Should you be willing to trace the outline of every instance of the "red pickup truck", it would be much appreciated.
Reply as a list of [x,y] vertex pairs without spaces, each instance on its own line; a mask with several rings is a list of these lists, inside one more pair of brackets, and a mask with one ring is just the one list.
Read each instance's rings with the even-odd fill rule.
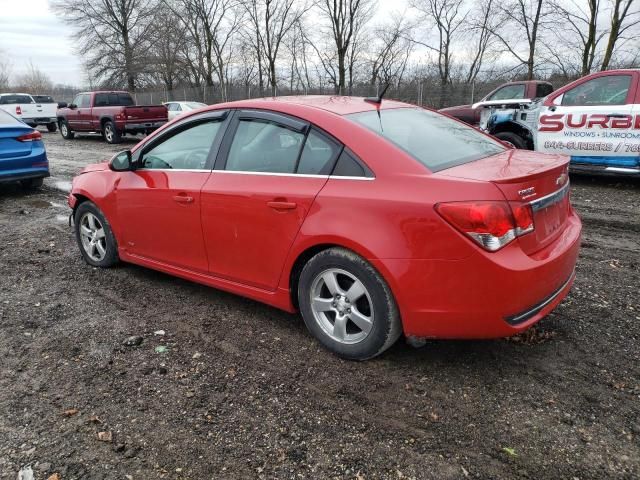
[[134,101],[130,94],[124,91],[98,91],[94,92],[86,92],[78,94],[70,105],[61,104],[57,111],[57,121],[62,136],[66,139],[73,139],[76,132],[94,132],[101,133],[106,141],[111,144],[120,143],[123,135],[128,134],[149,133],[163,125],[168,121],[168,115],[167,108],[163,105],[136,106]]
[[[533,81],[519,81],[506,83],[495,89],[479,101],[507,100],[516,99],[530,99],[532,100],[545,97],[554,91],[551,83],[544,81]],[[482,107],[475,108],[471,105],[458,106],[450,107],[439,110],[441,112],[456,118],[469,124],[476,126],[479,124]]]

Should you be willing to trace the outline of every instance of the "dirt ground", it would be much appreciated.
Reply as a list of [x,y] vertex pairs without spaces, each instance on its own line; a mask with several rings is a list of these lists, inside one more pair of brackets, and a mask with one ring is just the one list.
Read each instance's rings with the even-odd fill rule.
[[[27,194],[14,187],[0,187],[0,479],[14,479],[22,466],[30,465],[37,480],[57,473],[61,479],[219,479],[223,478],[454,479],[477,478],[566,479],[639,478],[640,469],[640,180],[573,176],[572,199],[584,222],[584,239],[572,295],[534,329],[516,339],[489,341],[434,341],[417,350],[401,341],[381,357],[364,363],[344,362],[317,346],[298,317],[234,296],[125,263],[111,270],[92,269],[82,261],[68,222],[64,190],[76,170],[136,141],[114,148],[92,136],[64,142],[58,134],[43,133],[54,174],[41,191]],[[143,337],[138,347],[123,344],[131,336]]]

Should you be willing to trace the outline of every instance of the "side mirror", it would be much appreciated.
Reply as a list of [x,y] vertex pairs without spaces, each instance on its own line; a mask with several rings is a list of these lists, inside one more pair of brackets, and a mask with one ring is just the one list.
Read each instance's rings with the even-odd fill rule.
[[77,108],[77,105],[72,103],[68,105],[68,108],[72,109],[72,110]]
[[117,154],[113,157],[109,163],[110,169],[117,172],[126,171],[133,171],[136,169],[136,165],[132,160],[132,154],[130,150],[126,150]]
[[56,106],[60,109],[68,107],[68,106],[67,102],[58,102],[58,106]]

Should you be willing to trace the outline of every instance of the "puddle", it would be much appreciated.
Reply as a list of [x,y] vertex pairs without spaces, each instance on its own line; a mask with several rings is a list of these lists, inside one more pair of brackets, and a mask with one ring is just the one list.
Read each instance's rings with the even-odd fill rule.
[[68,193],[71,191],[72,185],[70,181],[58,180],[57,180],[53,182],[53,187],[64,192]]
[[50,202],[43,200],[39,199],[35,199],[28,202],[27,203],[30,207],[37,208],[47,208],[51,207]]
[[54,202],[49,201],[50,206],[56,208],[68,208],[67,205]]
[[65,215],[56,215],[55,219],[56,219],[57,222],[68,224],[69,220],[69,217]]

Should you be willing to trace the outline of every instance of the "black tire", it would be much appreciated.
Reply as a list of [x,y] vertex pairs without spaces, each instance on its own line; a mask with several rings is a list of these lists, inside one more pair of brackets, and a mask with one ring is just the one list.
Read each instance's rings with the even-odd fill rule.
[[37,178],[35,179],[31,179],[19,181],[22,187],[23,188],[27,190],[37,189],[43,186],[43,178]]
[[[110,225],[107,219],[100,209],[93,203],[89,201],[85,201],[78,206],[74,214],[74,224],[76,240],[78,244],[80,251],[86,263],[92,266],[104,268],[111,267],[119,261],[117,244]],[[85,247],[81,235],[81,229],[84,224],[85,220],[89,215],[93,215],[99,222],[104,232],[104,240],[101,244],[105,250],[104,257],[99,259],[92,258]]]
[[527,141],[517,134],[510,132],[501,132],[494,135],[494,137],[504,142],[512,145],[518,149],[527,149]]
[[[388,285],[377,271],[364,259],[353,252],[342,248],[330,248],[319,253],[309,260],[302,270],[298,286],[298,296],[301,314],[309,331],[322,345],[340,357],[351,360],[365,360],[379,355],[395,343],[402,333],[401,318],[394,297]],[[325,328],[314,312],[311,303],[311,296],[316,294],[315,290],[318,281],[325,273],[340,270],[352,276],[364,286],[366,294],[359,298],[365,300],[370,309],[371,325],[370,329],[364,338],[354,343],[347,343],[336,340]],[[327,316],[334,315],[334,326],[338,311],[332,308],[333,312],[327,312]],[[339,285],[343,291],[348,290],[348,285]],[[350,327],[357,331],[357,326],[354,322]],[[352,305],[357,312],[361,307],[355,308],[355,301]],[[344,276],[347,282],[350,277]],[[332,296],[327,288],[326,293]],[[344,326],[347,333],[348,326]],[[347,311],[351,314],[351,308]],[[356,336],[361,334],[356,332]]]
[[57,124],[55,122],[51,122],[46,125],[48,131],[54,133],[52,132],[56,132],[57,128]]
[[74,138],[75,137],[75,133],[71,130],[66,120],[59,120],[59,125],[61,136],[65,139],[69,140]]
[[103,136],[107,143],[112,144],[117,144],[122,142],[121,133],[117,129],[115,125],[112,121],[106,121],[103,127]]

